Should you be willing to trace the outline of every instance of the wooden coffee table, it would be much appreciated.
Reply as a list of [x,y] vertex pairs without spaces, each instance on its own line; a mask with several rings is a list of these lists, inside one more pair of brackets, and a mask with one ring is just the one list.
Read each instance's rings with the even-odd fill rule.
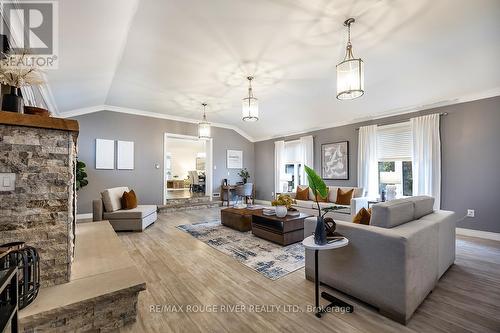
[[280,218],[274,215],[270,216],[264,215],[260,209],[256,211],[251,211],[252,219],[252,233],[256,236],[267,240],[284,246],[302,241],[304,238],[304,222],[305,218],[312,217],[312,215],[301,213],[297,216],[287,216]]
[[251,224],[252,222],[252,214],[256,210],[244,209],[230,208],[226,208],[221,210],[221,224],[230,228],[243,232],[250,231],[252,228]]

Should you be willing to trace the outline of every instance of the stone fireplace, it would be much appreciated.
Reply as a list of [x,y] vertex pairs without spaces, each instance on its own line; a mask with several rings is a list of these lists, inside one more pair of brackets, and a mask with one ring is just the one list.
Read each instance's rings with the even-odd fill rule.
[[37,249],[40,257],[41,288],[36,299],[28,306],[19,311],[19,328],[25,332],[114,331],[123,326],[136,321],[139,292],[146,289],[146,283],[108,221],[75,224],[76,195],[74,174],[76,162],[78,122],[71,120],[20,114],[0,111],[0,244],[16,241],[23,241]]
[[70,279],[74,248],[75,206],[74,171],[76,160],[76,144],[78,133],[78,122],[70,120],[18,114],[7,112],[0,112],[0,244],[16,241],[23,241],[39,250],[42,288],[68,282]]

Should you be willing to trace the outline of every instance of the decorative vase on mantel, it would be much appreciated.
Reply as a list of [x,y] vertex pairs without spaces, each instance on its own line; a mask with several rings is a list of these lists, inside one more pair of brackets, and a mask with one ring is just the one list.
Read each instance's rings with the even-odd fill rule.
[[276,216],[281,218],[286,216],[288,212],[287,207],[283,205],[277,205],[279,206],[275,206]]
[[10,93],[6,94],[2,96],[2,111],[7,111],[11,112],[24,113],[24,103],[23,99],[19,94],[19,88],[11,86],[10,89]]

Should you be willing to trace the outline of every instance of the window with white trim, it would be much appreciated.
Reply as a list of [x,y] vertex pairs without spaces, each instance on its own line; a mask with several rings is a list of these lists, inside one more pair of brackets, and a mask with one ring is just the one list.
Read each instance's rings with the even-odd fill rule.
[[378,167],[379,194],[386,188],[387,185],[396,185],[396,196],[412,196],[412,134],[410,122],[403,122],[389,125],[381,126],[377,127],[377,145]]
[[285,192],[294,192],[297,186],[302,183],[301,177],[303,165],[302,158],[302,149],[300,140],[294,140],[285,142],[285,158],[281,167],[282,169],[280,183],[282,183],[284,193]]

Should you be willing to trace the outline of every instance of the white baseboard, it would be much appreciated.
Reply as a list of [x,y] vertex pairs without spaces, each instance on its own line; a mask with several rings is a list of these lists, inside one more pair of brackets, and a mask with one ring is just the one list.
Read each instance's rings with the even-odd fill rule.
[[261,200],[256,199],[254,200],[255,204],[269,205],[269,206],[271,205],[271,201]]
[[92,213],[89,213],[85,214],[77,214],[76,216],[76,220],[91,219],[93,218],[93,214]]
[[480,238],[492,240],[496,241],[500,241],[500,233],[489,232],[462,228],[456,228],[456,232],[458,235],[462,235],[467,236]]

